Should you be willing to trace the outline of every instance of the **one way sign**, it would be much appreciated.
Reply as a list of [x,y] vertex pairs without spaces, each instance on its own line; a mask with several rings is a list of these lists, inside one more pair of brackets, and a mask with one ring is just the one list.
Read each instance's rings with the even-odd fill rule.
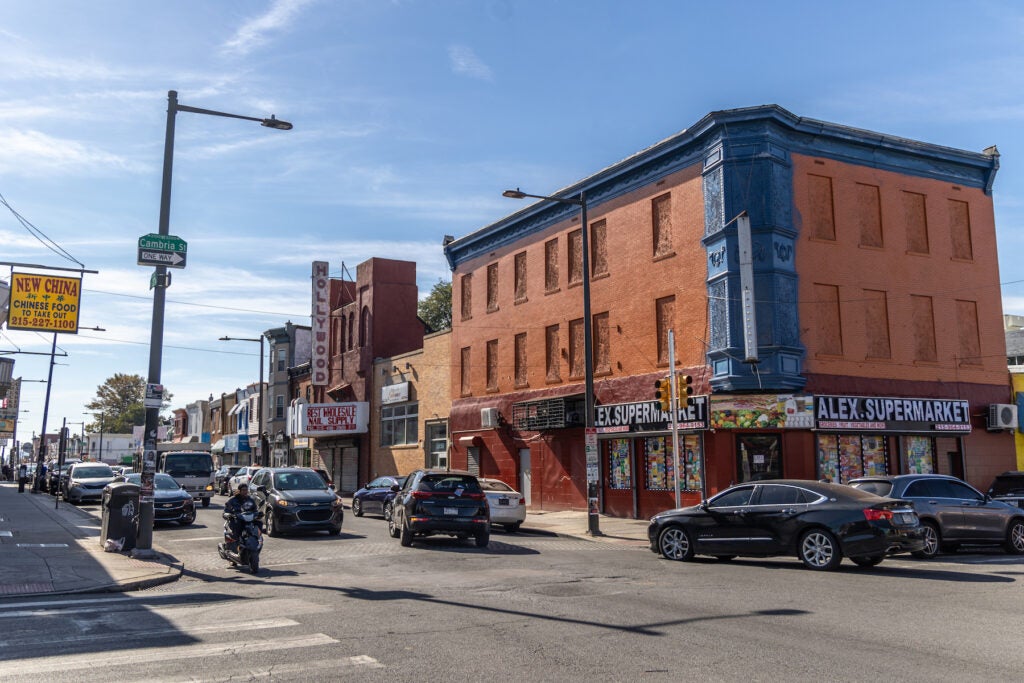
[[161,265],[173,268],[184,268],[186,264],[186,255],[175,252],[159,251],[143,249],[139,249],[138,256],[138,265]]

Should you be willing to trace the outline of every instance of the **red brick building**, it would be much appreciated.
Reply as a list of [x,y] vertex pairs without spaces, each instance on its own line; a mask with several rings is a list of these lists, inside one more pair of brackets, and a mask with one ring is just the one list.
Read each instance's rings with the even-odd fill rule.
[[[587,196],[593,350],[602,511],[641,518],[673,505],[675,478],[668,416],[654,404],[654,381],[669,374],[668,331],[674,331],[676,369],[694,377],[695,405],[680,412],[680,489],[685,504],[739,481],[780,476],[845,481],[860,474],[927,471],[955,473],[980,486],[1014,464],[1012,436],[985,429],[988,404],[1009,402],[991,190],[999,154],[962,151],[797,117],[775,105],[711,113],[692,127],[554,194],[565,199]],[[582,237],[579,206],[543,200],[445,245],[453,272],[452,397],[452,463],[523,486],[535,509],[583,508],[586,502],[583,397]]]

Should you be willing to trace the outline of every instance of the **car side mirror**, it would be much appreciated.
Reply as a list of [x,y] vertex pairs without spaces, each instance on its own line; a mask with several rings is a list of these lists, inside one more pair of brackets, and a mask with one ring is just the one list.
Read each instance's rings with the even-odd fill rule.
[[263,494],[267,494],[267,489],[266,487],[261,485],[257,487],[257,491]]
[[327,488],[333,491],[334,489],[335,491],[335,487],[333,483],[327,485]]
[[390,491],[392,492],[396,492],[400,491],[400,487],[396,484],[390,487]]

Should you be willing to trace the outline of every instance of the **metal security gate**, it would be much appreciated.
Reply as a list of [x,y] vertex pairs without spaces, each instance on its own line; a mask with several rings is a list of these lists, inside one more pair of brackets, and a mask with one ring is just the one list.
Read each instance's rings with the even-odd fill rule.
[[338,491],[346,493],[353,493],[359,489],[358,476],[358,453],[359,449],[356,447],[345,447],[341,449],[341,459],[340,478],[337,476],[334,477],[340,487]]

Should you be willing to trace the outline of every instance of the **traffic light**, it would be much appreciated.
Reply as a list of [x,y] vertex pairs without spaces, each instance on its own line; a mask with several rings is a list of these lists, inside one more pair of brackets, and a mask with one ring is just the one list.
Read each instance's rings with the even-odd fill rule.
[[662,410],[666,412],[671,412],[671,387],[670,378],[667,377],[656,380],[655,385],[656,389],[655,398],[659,403]]
[[693,397],[692,376],[685,374],[681,374],[676,377],[677,383],[676,382],[678,404],[680,407],[693,405]]

